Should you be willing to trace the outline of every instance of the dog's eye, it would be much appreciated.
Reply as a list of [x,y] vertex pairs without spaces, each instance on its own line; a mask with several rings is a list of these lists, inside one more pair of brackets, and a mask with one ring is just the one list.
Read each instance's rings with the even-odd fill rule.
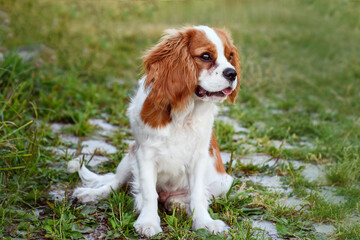
[[233,55],[233,53],[231,53],[229,57],[229,61],[232,61]]
[[206,61],[207,62],[212,61],[212,57],[211,57],[210,53],[205,53],[201,55],[200,58],[202,61]]

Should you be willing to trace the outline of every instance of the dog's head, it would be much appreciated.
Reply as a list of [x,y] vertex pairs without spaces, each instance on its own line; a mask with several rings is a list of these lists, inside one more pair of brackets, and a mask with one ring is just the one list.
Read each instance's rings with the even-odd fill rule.
[[221,102],[228,98],[230,102],[234,103],[237,95],[240,83],[240,62],[238,51],[225,31],[220,29],[214,29],[204,26],[198,26],[184,28],[180,30],[168,30],[165,35],[157,45],[152,49],[148,53],[145,57],[144,64],[146,74],[145,85],[147,88],[151,89],[141,112],[141,116],[145,123],[153,127],[160,127],[165,125],[171,121],[170,111],[180,111],[188,105],[190,98],[194,97],[203,101]]

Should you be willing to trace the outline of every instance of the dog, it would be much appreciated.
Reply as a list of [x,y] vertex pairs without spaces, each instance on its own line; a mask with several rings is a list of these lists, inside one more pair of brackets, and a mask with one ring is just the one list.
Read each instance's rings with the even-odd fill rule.
[[174,204],[182,206],[192,218],[193,229],[205,228],[211,233],[216,234],[226,232],[229,228],[223,221],[212,219],[208,211],[209,200],[211,196],[217,197],[225,194],[232,185],[233,178],[226,173],[221,158],[217,141],[212,129],[217,109],[216,103],[222,102],[227,99],[233,104],[237,96],[240,84],[240,61],[238,51],[226,31],[205,26],[195,26],[174,30],[167,30],[158,44],[147,52],[144,58],[144,74],[139,82],[138,89],[129,106],[129,118],[135,142],[117,167],[116,172],[103,175],[95,174],[82,165],[79,158],[73,160],[68,163],[69,172],[78,172],[83,185],[74,189],[73,196],[84,202],[92,202],[108,196],[112,190],[129,182],[135,201],[135,207],[139,215],[134,226],[139,235],[150,237],[162,231],[158,214],[158,200],[170,208]]

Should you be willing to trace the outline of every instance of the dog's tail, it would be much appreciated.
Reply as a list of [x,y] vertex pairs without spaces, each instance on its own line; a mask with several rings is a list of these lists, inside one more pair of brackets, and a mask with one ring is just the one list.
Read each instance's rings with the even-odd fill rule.
[[108,196],[113,189],[115,190],[121,186],[128,182],[131,177],[131,161],[134,156],[131,152],[125,156],[119,164],[116,170],[116,173],[110,173],[102,175],[97,174],[93,172],[86,168],[85,164],[81,162],[81,157],[78,157],[68,162],[68,172],[73,173],[77,171],[82,182],[81,186],[74,189],[73,196],[77,198],[82,202],[95,202],[99,200]]

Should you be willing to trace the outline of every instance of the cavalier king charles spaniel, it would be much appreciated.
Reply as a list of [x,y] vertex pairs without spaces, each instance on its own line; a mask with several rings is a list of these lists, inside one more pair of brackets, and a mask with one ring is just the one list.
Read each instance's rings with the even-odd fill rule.
[[158,210],[158,202],[164,203],[165,207],[170,208],[177,206],[183,207],[192,218],[194,229],[204,228],[214,234],[226,232],[228,227],[223,221],[212,219],[208,211],[209,200],[212,196],[217,197],[226,193],[232,185],[233,178],[227,174],[224,168],[216,138],[212,129],[217,108],[216,104],[227,99],[233,104],[238,94],[240,82],[240,64],[238,52],[229,36],[224,30],[202,26],[195,26],[174,30],[168,30],[158,44],[147,53],[144,59],[145,74],[139,82],[138,89],[129,106],[129,117],[135,142],[130,147],[129,153],[124,157],[118,166],[115,174],[111,173],[100,175],[93,173],[82,164],[79,157],[68,163],[68,170],[79,174],[83,185],[74,190],[73,196],[84,202],[96,201],[109,195],[112,189],[116,189],[125,184],[129,183],[135,199],[135,206],[139,215],[134,225],[137,233],[143,236],[150,237],[162,231]]

